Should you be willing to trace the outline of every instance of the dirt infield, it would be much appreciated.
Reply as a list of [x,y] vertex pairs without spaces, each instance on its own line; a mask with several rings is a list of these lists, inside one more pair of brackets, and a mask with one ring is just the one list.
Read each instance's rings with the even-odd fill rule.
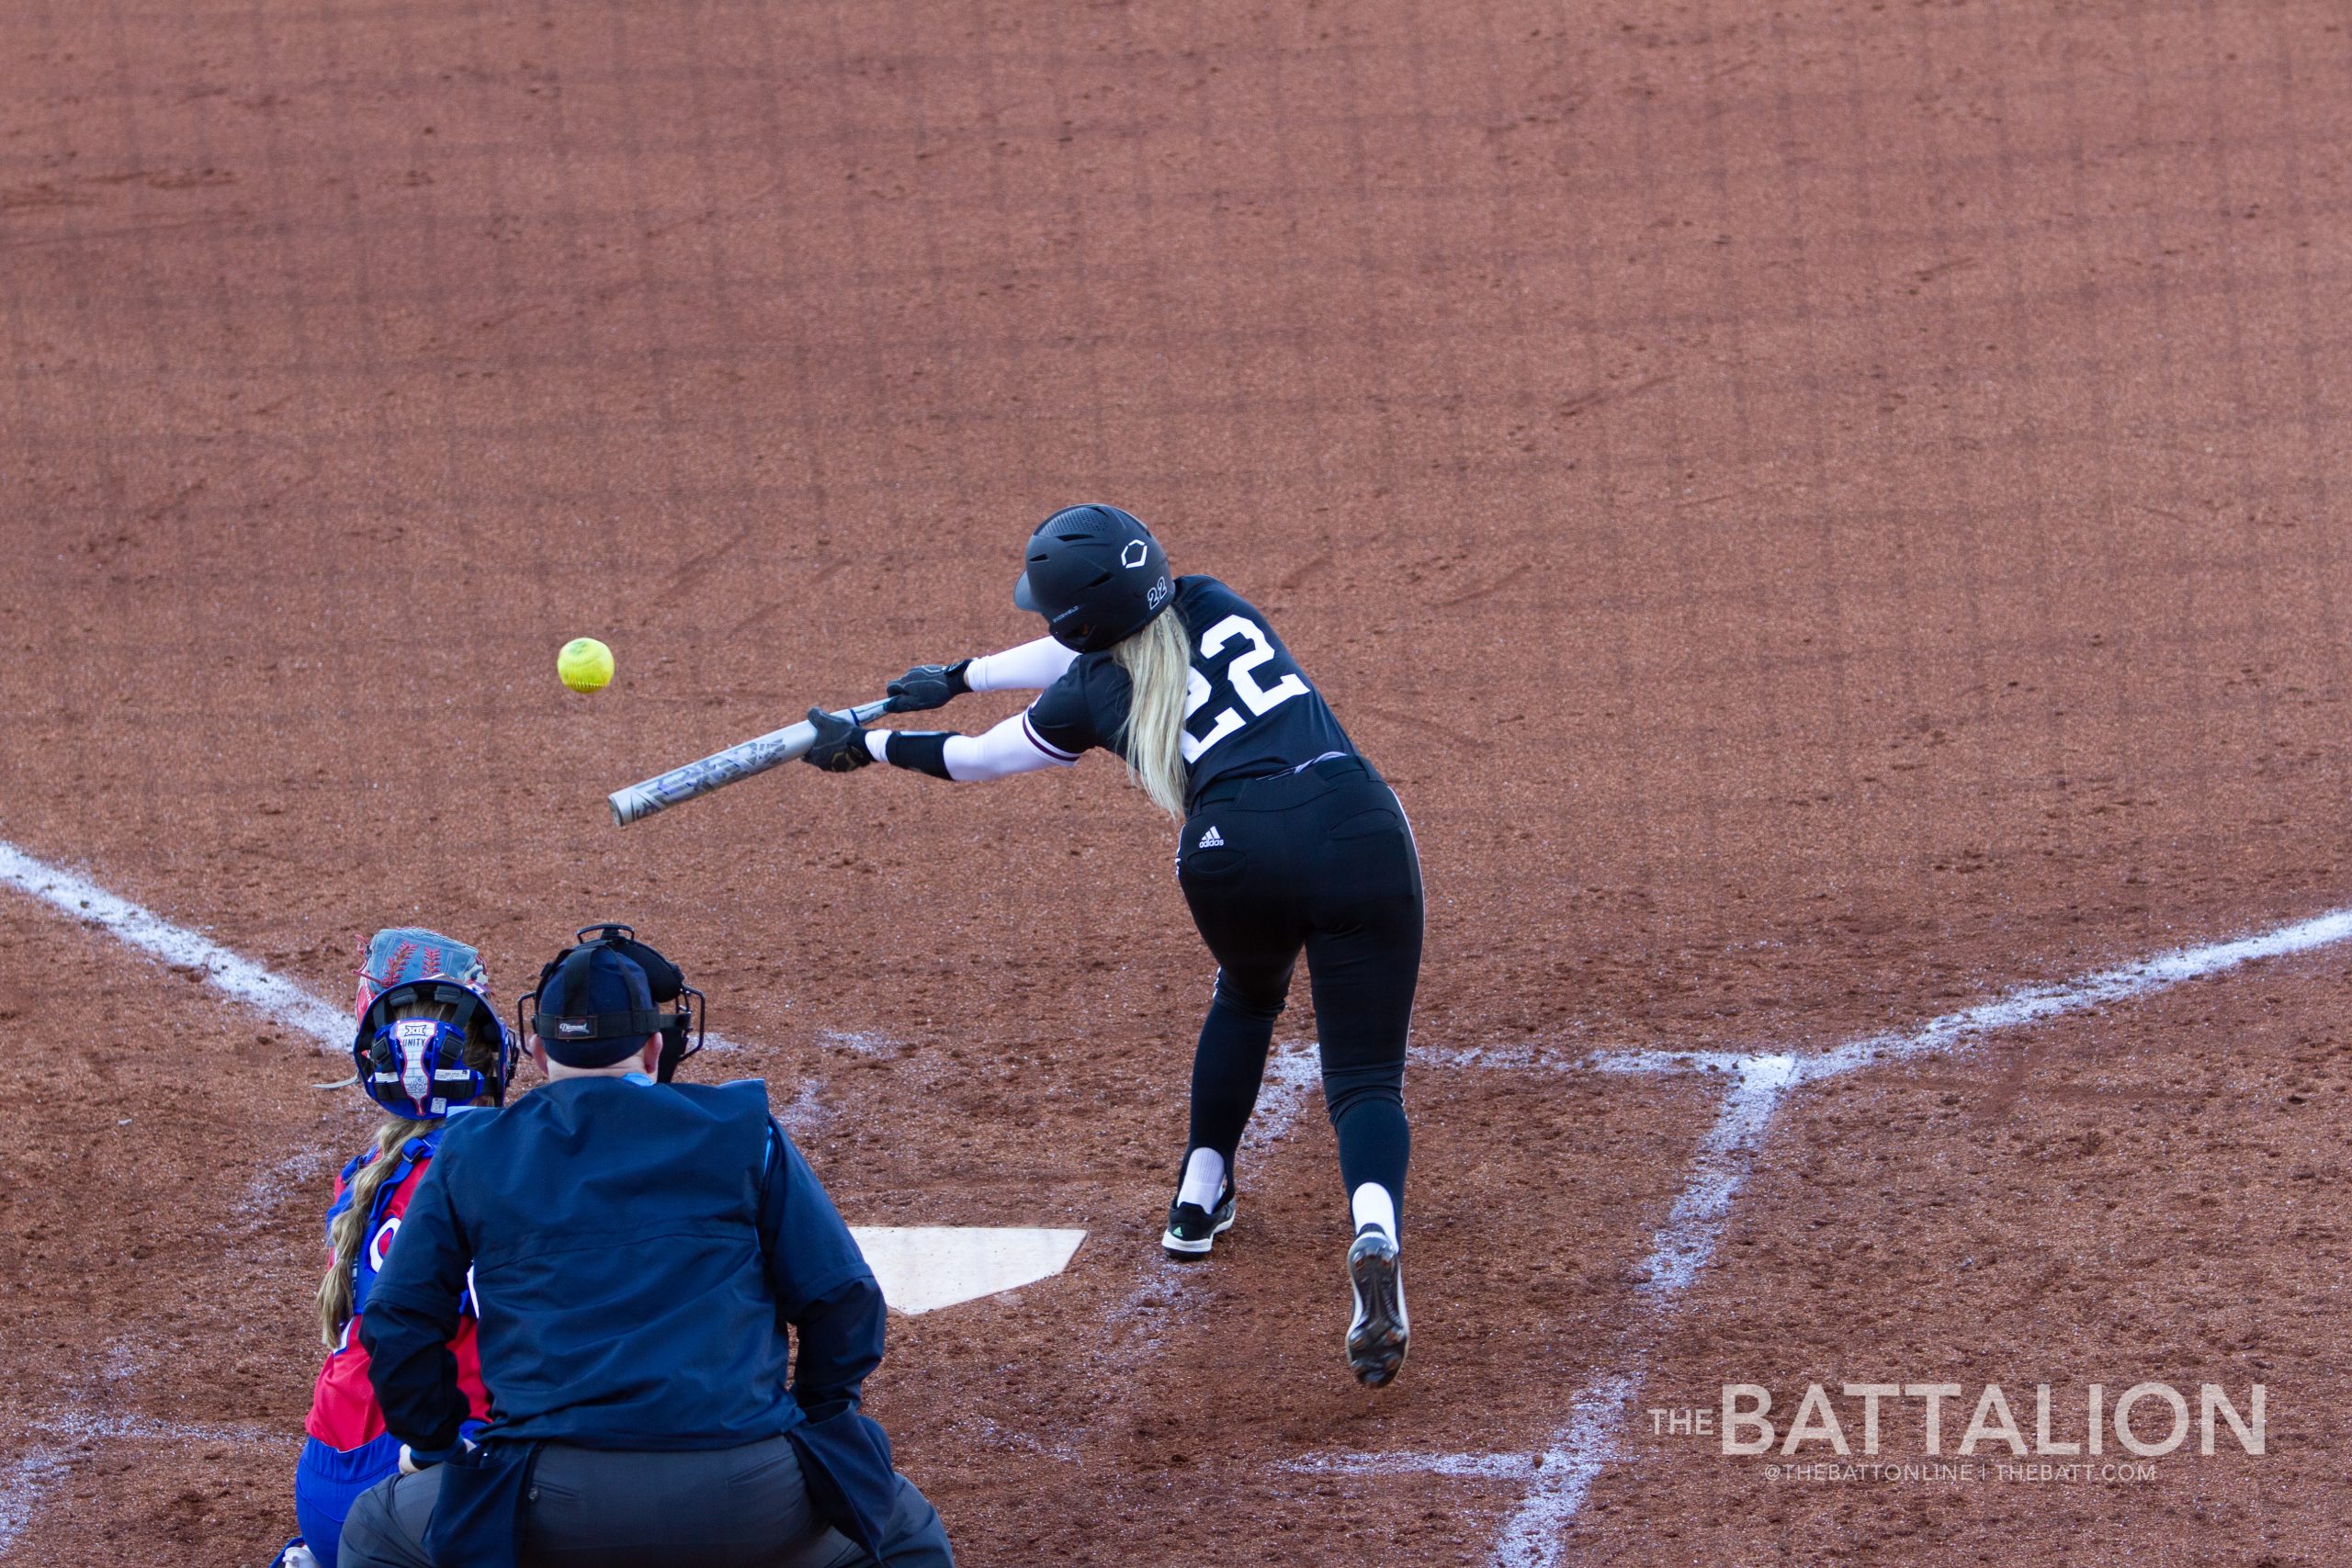
[[[18,0],[0,31],[2,842],[89,878],[339,1001],[366,930],[419,920],[480,942],[504,994],[582,920],[630,919],[688,965],[737,1049],[705,1075],[763,1074],[853,1220],[1086,1226],[1072,1271],[1005,1298],[895,1324],[872,1401],[969,1562],[2331,1562],[2344,1556],[2350,950],[2320,946],[1772,1094],[1752,1138],[1723,1133],[1743,1074],[2071,976],[2349,905],[2346,321],[2352,319],[2352,24],[2329,3],[1244,6]],[[1177,1270],[1151,1245],[1181,1146],[1186,1063],[1211,973],[1169,873],[1170,835],[1110,762],[987,787],[792,769],[619,832],[604,793],[896,673],[1033,635],[1008,598],[1020,536],[1046,509],[1114,499],[1268,611],[1414,816],[1430,892],[1408,1233],[1413,1362],[1377,1396],[1344,1377],[1344,1210],[1315,1091],[1244,1152],[1244,1220],[1209,1269]],[[368,1123],[308,1037],[0,887],[0,1562],[259,1564],[291,1527],[289,1469],[316,1357],[308,1305],[326,1185]],[[2169,1453],[2149,1479],[1786,1479],[1649,1418],[1753,1382],[1789,1415],[1809,1382],[2126,1385],[2268,1387],[2267,1452]],[[620,677],[593,699],[556,684],[554,650],[575,634],[612,643]],[[1595,1070],[1595,1052],[1723,1052],[1734,1070]],[[1732,1185],[1682,1278],[1677,1235],[1715,1169]],[[1312,1040],[1303,990],[1278,1038]]]

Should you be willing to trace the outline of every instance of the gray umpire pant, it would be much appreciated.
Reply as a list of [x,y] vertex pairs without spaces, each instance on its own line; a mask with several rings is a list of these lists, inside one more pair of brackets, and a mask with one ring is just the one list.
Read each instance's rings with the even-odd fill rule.
[[[868,1562],[859,1545],[824,1523],[813,1513],[795,1447],[782,1437],[731,1450],[677,1452],[620,1452],[548,1445],[540,1452],[523,1504],[525,1563],[539,1568],[848,1568]],[[435,1568],[423,1544],[443,1473],[438,1467],[381,1482],[356,1500],[343,1530],[338,1556],[342,1568]],[[884,1548],[883,1568],[952,1568],[952,1555],[940,1517],[918,1490],[901,1476]]]

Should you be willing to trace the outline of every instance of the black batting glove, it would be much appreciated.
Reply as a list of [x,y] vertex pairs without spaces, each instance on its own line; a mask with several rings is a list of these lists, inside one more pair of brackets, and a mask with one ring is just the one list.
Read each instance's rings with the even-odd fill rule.
[[844,773],[866,766],[874,760],[865,739],[867,731],[852,719],[812,705],[806,716],[816,731],[816,740],[802,759],[812,766],[831,773]]
[[925,711],[944,706],[954,698],[970,691],[965,675],[971,661],[968,658],[949,665],[927,664],[915,666],[886,687],[891,713]]

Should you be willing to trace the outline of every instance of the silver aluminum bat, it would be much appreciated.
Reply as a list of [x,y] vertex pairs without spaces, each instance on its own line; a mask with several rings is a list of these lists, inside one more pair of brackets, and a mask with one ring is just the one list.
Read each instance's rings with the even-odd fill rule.
[[[624,826],[804,756],[815,741],[815,728],[806,719],[747,740],[611,794],[608,800],[616,826]],[[888,712],[888,700],[884,698],[836,713],[863,725]]]

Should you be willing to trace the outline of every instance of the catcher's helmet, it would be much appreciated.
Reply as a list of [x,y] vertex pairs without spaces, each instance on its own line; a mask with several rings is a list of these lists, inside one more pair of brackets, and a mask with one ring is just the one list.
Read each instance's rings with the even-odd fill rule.
[[[377,933],[366,949],[356,999],[357,1026],[352,1048],[356,1081],[372,1100],[392,1114],[425,1121],[445,1116],[453,1106],[468,1106],[485,1095],[502,1102],[517,1058],[517,1045],[498,1017],[476,949],[433,931],[420,928],[390,928]],[[475,1065],[487,1057],[488,1070]]]
[[[608,1066],[640,1049],[649,1034],[662,1037],[656,1072],[659,1082],[670,1082],[679,1064],[703,1048],[704,995],[685,983],[681,969],[623,924],[606,923],[579,929],[574,942],[542,967],[537,986],[517,1001],[518,1017],[556,1059],[577,1067]],[[676,1011],[659,1010],[671,1002],[678,1004]]]
[[1086,503],[1058,511],[1038,525],[1026,547],[1025,570],[1013,589],[1016,606],[1046,616],[1050,633],[1057,641],[1082,653],[1107,649],[1145,626],[1172,602],[1173,588],[1164,550],[1143,522],[1118,507]]

